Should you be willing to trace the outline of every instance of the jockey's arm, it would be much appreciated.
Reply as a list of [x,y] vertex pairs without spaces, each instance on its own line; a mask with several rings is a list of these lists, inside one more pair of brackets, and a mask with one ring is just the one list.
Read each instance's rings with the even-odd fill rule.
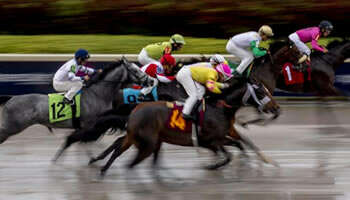
[[314,36],[316,37],[312,37],[312,39],[311,43],[312,49],[319,51],[324,52],[324,48],[322,47],[318,44],[318,40],[319,36]]
[[166,83],[168,83],[174,80],[175,78],[175,76],[168,76],[161,74],[156,74],[157,79],[161,82]]
[[210,91],[214,93],[220,94],[221,92],[220,88],[224,88],[224,84],[219,82],[217,82],[217,74],[214,73],[216,72],[210,72],[210,74],[208,76],[208,80],[206,82],[206,86],[208,89]]
[[250,43],[250,47],[253,53],[253,54],[255,57],[259,57],[263,56],[268,52],[265,50],[261,50],[258,48],[258,44],[255,40]]
[[70,81],[82,81],[83,79],[83,77],[79,77],[75,75],[75,72],[74,74],[71,70],[68,74],[68,77]]
[[84,66],[81,66],[80,70],[78,71],[81,71],[85,73],[86,74],[91,75],[96,72],[93,68],[88,67]]

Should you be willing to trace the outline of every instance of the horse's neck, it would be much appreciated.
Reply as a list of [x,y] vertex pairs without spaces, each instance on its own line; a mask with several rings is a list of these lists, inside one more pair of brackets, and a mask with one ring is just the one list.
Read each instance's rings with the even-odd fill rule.
[[92,99],[91,98],[96,99],[96,101],[111,102],[113,98],[113,94],[117,86],[104,86],[102,82],[91,85],[89,88],[85,88],[82,93],[84,94],[85,92],[86,98]]
[[325,57],[330,60],[331,60],[331,63],[334,70],[335,70],[344,63],[345,59],[348,59],[341,53],[342,51],[342,49],[338,49],[334,52],[330,51],[330,53],[323,55],[328,57]]
[[157,90],[160,100],[164,100],[163,98],[167,98],[165,100],[181,100],[187,97],[186,93],[182,86],[177,81],[173,81],[170,83],[160,83]]

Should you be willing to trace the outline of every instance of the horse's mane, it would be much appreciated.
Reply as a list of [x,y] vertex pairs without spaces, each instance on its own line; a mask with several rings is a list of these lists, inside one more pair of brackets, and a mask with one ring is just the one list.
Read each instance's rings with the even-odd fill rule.
[[271,43],[270,42],[270,46],[269,49],[272,54],[274,54],[284,46],[289,45],[289,40],[278,40],[276,41],[275,41]]
[[[279,40],[271,43],[270,44],[269,50],[271,53],[273,55],[278,52],[281,48],[289,44],[288,40]],[[254,65],[257,66],[258,66],[266,62],[270,62],[271,60],[268,54],[265,55],[260,57],[259,57],[254,60]]]
[[92,76],[90,80],[86,82],[87,87],[88,87],[92,84],[96,83],[105,78],[106,75],[113,70],[121,66],[123,62],[123,60],[119,60],[110,64],[106,67],[105,67],[101,73],[97,73]]
[[327,45],[327,49],[331,49],[339,46],[344,45],[350,42],[350,40],[346,39],[342,39],[344,40],[334,40]]
[[224,100],[228,102],[231,102],[236,96],[235,94],[242,92],[240,91],[246,83],[247,82],[240,79],[232,78],[227,82],[230,86],[231,85],[229,88],[223,89],[221,94],[209,93],[209,98],[207,98],[207,102],[213,104],[214,104],[219,100]]
[[[344,40],[334,40],[327,45],[326,48],[329,50],[336,48],[340,46],[342,46],[350,42],[350,40],[346,39],[342,39]],[[314,58],[319,58],[324,56],[325,54],[323,52],[317,51],[313,51],[311,55]]]

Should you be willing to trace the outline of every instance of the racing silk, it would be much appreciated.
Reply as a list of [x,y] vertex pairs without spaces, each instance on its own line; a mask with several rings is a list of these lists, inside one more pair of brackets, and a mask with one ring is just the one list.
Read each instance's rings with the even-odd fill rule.
[[218,73],[215,69],[207,67],[199,66],[192,66],[188,68],[190,69],[193,80],[205,85],[209,91],[219,94],[222,91],[219,89],[223,87],[223,84],[217,81],[219,77]]
[[200,63],[189,64],[191,65],[186,65],[186,67],[202,67],[213,68],[214,70],[214,66],[209,62],[198,62]]
[[320,36],[321,33],[319,27],[310,27],[308,28],[303,29],[296,31],[296,32],[302,42],[306,43],[311,42],[312,49],[323,52],[324,50],[325,49],[318,44],[318,40]]
[[55,81],[82,81],[82,78],[76,75],[78,71],[79,72],[83,72],[83,73],[91,75],[92,74],[96,71],[95,70],[82,65],[78,65],[74,57],[73,59],[72,59],[68,61],[60,67],[58,71],[55,73],[54,78]]
[[145,49],[149,57],[154,58],[152,59],[158,60],[165,54],[170,54],[172,50],[171,43],[169,42],[161,42],[152,44],[146,46]]
[[154,78],[157,78],[160,82],[167,83],[168,83],[174,80],[175,78],[175,76],[167,76],[165,75],[165,71],[161,63],[159,62],[152,62],[142,67],[141,70],[150,76]]
[[253,53],[255,57],[258,57],[263,56],[268,52],[265,50],[261,50],[257,47],[259,47],[259,44],[262,39],[258,33],[253,31],[249,32],[243,33],[233,36],[231,39],[237,46],[242,48],[245,49],[250,49]]

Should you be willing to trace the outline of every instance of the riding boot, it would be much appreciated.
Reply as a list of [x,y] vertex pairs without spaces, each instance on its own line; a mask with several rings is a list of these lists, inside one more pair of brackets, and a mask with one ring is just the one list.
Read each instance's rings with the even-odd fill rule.
[[196,118],[198,108],[201,102],[202,101],[198,100],[193,107],[189,115],[182,113],[183,118],[186,120],[190,120],[195,122],[197,120],[197,116]]
[[182,114],[183,119],[193,121],[195,121],[195,119],[192,115],[188,115],[183,113]]
[[74,103],[74,100],[69,100],[68,98],[64,97],[63,102],[64,104],[73,105],[74,105],[75,101]]

